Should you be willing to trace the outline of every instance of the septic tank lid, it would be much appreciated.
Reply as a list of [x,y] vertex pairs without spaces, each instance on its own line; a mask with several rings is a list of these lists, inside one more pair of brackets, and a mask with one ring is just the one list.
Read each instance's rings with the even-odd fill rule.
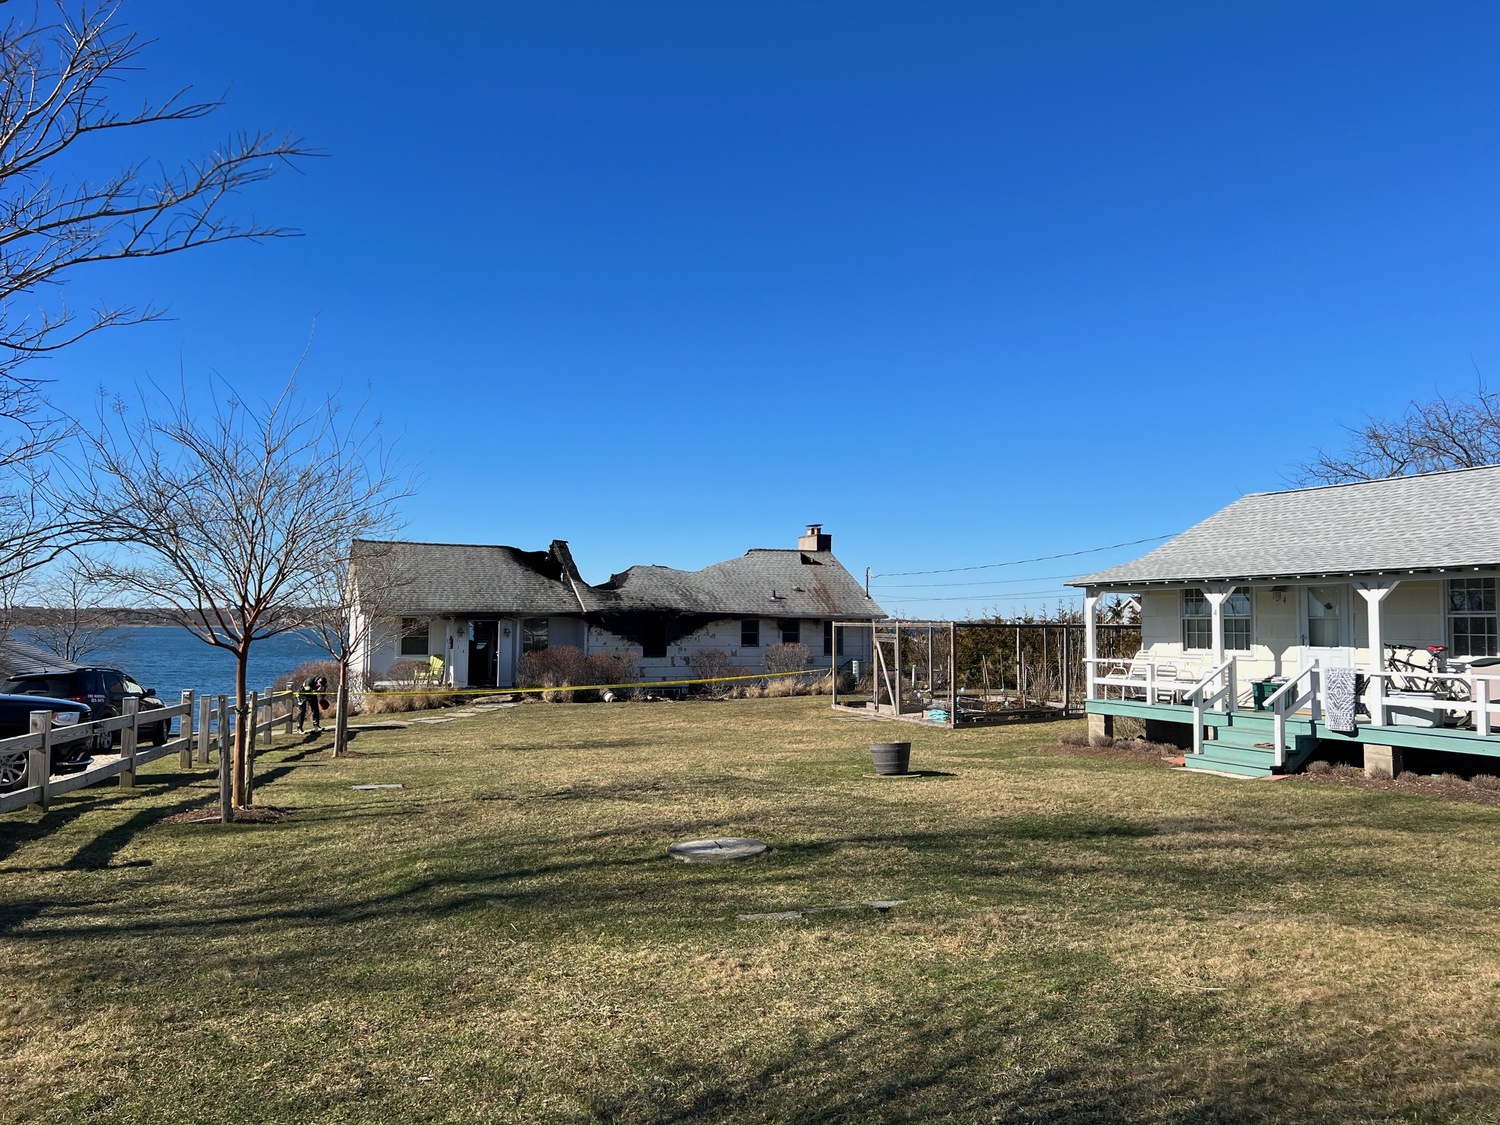
[[768,850],[768,845],[760,840],[737,837],[727,837],[684,841],[667,846],[667,855],[685,862],[696,863],[713,863],[750,858],[762,854]]

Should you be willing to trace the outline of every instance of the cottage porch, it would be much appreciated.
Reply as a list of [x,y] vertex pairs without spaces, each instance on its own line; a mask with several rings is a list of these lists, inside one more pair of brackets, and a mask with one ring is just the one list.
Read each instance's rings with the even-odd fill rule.
[[1375,765],[1399,773],[1402,750],[1425,750],[1500,758],[1500,706],[1497,679],[1484,672],[1455,672],[1431,676],[1435,691],[1424,694],[1396,691],[1401,674],[1361,668],[1362,687],[1352,731],[1333,730],[1328,723],[1328,684],[1317,664],[1284,682],[1248,681],[1239,673],[1237,657],[1229,657],[1201,676],[1183,679],[1176,660],[1090,658],[1086,707],[1091,731],[1110,734],[1114,715],[1188,727],[1192,743],[1184,759],[1188,769],[1253,777],[1297,771],[1315,752],[1322,741],[1363,745],[1367,769]]

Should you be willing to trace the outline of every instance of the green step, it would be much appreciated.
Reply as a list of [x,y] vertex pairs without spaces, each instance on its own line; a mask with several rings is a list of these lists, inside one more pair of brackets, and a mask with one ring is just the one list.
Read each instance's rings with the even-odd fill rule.
[[1205,753],[1203,756],[1190,754],[1185,756],[1185,769],[1201,772],[1210,772],[1235,775],[1250,778],[1257,778],[1270,776],[1272,772],[1268,761],[1262,765],[1249,764],[1217,758]]
[[1258,765],[1270,770],[1274,763],[1274,754],[1271,750],[1229,743],[1222,740],[1203,742],[1203,757],[1248,765]]

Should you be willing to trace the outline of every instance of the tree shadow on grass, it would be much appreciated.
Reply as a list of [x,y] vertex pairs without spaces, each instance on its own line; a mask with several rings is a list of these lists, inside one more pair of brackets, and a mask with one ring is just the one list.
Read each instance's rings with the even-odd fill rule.
[[1215,1008],[1194,997],[1131,993],[1084,1005],[1014,1006],[982,985],[959,983],[951,993],[919,984],[903,996],[898,1008],[857,1010],[841,1018],[839,1027],[804,1032],[776,1053],[761,1052],[753,1041],[739,1050],[726,1050],[723,1038],[705,1038],[693,1058],[677,1043],[637,1069],[634,1079],[606,1088],[602,1074],[584,1078],[590,1114],[595,1120],[681,1123],[777,1120],[844,1122],[1006,1121],[1067,1125],[1095,1122],[1163,1122],[1190,1125],[1365,1119],[1441,1119],[1466,1105],[1461,1083],[1394,1082],[1373,1093],[1365,1088],[1356,1064],[1368,1051],[1368,1042],[1337,1044],[1313,1052],[1293,1036],[1248,1042],[1234,1008]]

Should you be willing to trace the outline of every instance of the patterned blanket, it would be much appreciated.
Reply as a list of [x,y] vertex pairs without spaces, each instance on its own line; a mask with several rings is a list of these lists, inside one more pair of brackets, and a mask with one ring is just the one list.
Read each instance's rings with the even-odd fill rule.
[[1353,668],[1334,667],[1323,670],[1325,722],[1332,731],[1345,734],[1356,734],[1356,674]]

